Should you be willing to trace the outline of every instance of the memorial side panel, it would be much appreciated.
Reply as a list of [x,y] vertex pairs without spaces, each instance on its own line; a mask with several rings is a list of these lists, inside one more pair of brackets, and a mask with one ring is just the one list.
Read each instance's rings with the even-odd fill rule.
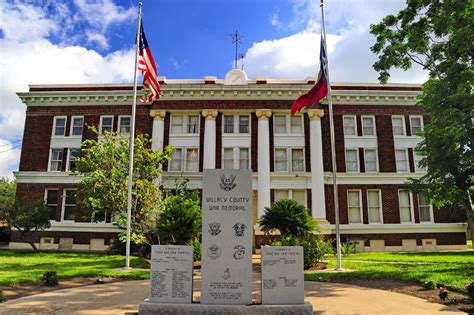
[[262,304],[304,304],[304,275],[303,248],[300,246],[261,246],[261,253],[262,291]]
[[150,282],[150,301],[157,303],[172,303],[185,304],[192,303],[193,265],[194,258],[193,253],[194,249],[193,246],[163,245],[152,245],[151,261]]
[[203,185],[202,208],[203,212],[202,231],[202,265],[201,304],[250,304],[252,300],[252,204],[251,170],[203,170]]

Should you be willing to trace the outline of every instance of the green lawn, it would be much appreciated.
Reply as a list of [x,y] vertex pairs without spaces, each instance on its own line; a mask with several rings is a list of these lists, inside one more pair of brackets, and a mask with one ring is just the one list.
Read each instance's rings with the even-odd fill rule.
[[[384,278],[392,278],[420,282],[433,281],[438,285],[442,285],[448,288],[463,291],[466,283],[474,280],[474,252],[458,252],[448,253],[361,253],[353,254],[347,257],[343,257],[342,263],[342,267],[356,270],[356,272],[346,273],[319,273],[305,274],[305,280],[321,280],[326,281],[335,278],[348,278],[361,277]],[[336,268],[336,260],[332,256],[327,267],[332,268]]]
[[[5,250],[0,252],[0,287],[29,282],[36,282],[41,280],[43,274],[48,271],[52,270],[56,271],[59,279],[78,277],[121,277],[135,279],[149,279],[149,271],[139,271],[128,273],[115,271],[112,269],[123,267],[125,262],[125,256],[88,253],[75,253],[45,252],[35,253],[28,251],[19,251]],[[131,266],[137,268],[149,268],[143,259],[135,257],[131,257]]]

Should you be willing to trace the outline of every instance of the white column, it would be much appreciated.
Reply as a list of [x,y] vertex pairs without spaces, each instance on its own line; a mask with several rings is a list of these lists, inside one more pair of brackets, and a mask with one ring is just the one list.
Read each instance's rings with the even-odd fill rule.
[[202,112],[202,116],[205,117],[204,145],[203,164],[203,169],[215,169],[216,149],[216,122],[217,110],[205,109]]
[[325,200],[324,179],[323,154],[322,139],[321,119],[324,115],[324,110],[320,109],[308,109],[308,115],[310,119],[310,140],[311,172],[311,184],[312,188],[311,192],[312,200],[312,216],[321,223],[327,223],[326,216]]
[[258,181],[257,185],[258,189],[258,219],[264,214],[264,207],[271,207],[270,188],[270,145],[269,122],[269,117],[271,117],[271,110],[266,109],[256,110],[256,115],[258,118]]
[[163,150],[164,134],[164,119],[167,111],[161,110],[152,109],[150,112],[150,116],[154,118],[153,120],[152,137],[152,149],[159,150],[159,151]]

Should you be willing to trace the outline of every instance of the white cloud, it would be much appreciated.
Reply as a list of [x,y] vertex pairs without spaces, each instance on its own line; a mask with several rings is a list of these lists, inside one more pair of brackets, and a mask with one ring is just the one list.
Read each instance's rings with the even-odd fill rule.
[[97,0],[93,1],[89,0],[74,0],[75,3],[79,9],[80,13],[89,24],[95,26],[99,26],[102,30],[106,30],[109,26],[113,24],[132,20],[132,21],[136,18],[137,12],[135,8],[133,7],[126,9],[120,6],[118,6],[111,0]]
[[101,49],[105,49],[104,50],[109,48],[108,42],[105,36],[102,34],[91,31],[87,31],[86,34],[89,44],[95,42]]
[[[370,48],[376,40],[369,32],[370,24],[379,22],[385,15],[398,12],[404,5],[403,0],[393,1],[387,1],[337,0],[326,3],[326,16],[328,39],[328,43],[331,82],[377,82],[378,73],[371,67],[377,57],[371,52]],[[308,76],[315,76],[318,69],[321,20],[319,1],[299,0],[293,0],[293,19],[286,27],[290,29],[304,29],[289,36],[271,41],[266,40],[253,44],[246,54],[246,71],[250,77],[264,75],[272,78],[303,79]],[[419,83],[424,82],[427,78],[427,73],[417,66],[406,72],[399,70],[392,71],[390,82]]]
[[[131,82],[133,77],[134,49],[115,51],[102,55],[94,50],[66,42],[54,44],[47,38],[53,33],[60,31],[55,27],[57,14],[67,14],[68,10],[60,5],[54,16],[46,16],[44,11],[31,4],[12,5],[4,2],[0,2],[1,17],[0,22],[0,29],[4,35],[0,40],[0,144],[8,144],[9,140],[22,138],[26,107],[16,95],[16,92],[28,91],[28,84],[99,83],[124,82]],[[0,153],[0,176],[6,175],[18,165],[20,151],[19,148]],[[94,41],[101,41],[101,33],[91,33],[89,40]],[[0,146],[0,152],[5,150]],[[7,20],[2,17],[8,15]],[[15,36],[17,29],[19,36]]]

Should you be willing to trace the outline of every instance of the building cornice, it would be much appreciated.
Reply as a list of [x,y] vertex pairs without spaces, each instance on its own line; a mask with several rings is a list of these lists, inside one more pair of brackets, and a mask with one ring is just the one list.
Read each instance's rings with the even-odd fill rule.
[[[171,84],[162,84],[163,95],[158,102],[192,100],[254,100],[281,100],[292,101],[309,90],[313,86],[301,81],[268,81],[274,83],[260,84],[250,83],[246,85],[207,84],[200,82],[192,83],[187,80],[177,80]],[[22,92],[16,93],[27,106],[64,106],[131,105],[133,92],[130,85],[103,85],[40,85],[30,86],[30,92]],[[417,96],[421,94],[418,85],[403,85],[353,84],[343,83],[345,84],[333,84],[333,103],[348,105],[390,105],[411,106],[415,105]],[[323,104],[328,103],[324,99]]]

